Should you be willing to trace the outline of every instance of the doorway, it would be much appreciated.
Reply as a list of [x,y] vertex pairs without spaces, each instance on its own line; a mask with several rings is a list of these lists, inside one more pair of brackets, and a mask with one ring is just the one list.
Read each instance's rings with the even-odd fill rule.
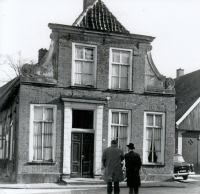
[[77,177],[88,178],[92,178],[93,176],[93,165],[94,145],[94,134],[92,133],[72,133],[71,142],[71,177]]

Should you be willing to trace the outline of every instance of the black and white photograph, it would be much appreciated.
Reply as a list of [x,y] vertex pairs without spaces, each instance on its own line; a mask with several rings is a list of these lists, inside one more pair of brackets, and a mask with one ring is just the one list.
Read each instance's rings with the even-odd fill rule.
[[159,194],[200,194],[200,40],[200,0],[52,0],[0,0],[0,194]]

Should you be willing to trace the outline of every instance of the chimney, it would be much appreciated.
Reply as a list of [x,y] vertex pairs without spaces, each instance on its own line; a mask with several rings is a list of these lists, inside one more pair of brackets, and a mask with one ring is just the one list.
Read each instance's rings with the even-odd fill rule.
[[43,57],[44,57],[47,52],[47,49],[45,49],[41,48],[38,52],[38,64]]
[[93,4],[96,0],[83,0],[83,11],[89,6]]
[[176,74],[176,78],[180,78],[179,77],[184,75],[184,69],[180,69],[182,68],[175,70],[177,71]]

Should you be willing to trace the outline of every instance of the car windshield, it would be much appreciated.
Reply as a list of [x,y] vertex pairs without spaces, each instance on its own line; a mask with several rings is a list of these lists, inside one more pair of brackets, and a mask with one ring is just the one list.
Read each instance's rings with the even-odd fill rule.
[[174,157],[174,161],[179,162],[185,162],[182,156],[181,155],[177,155],[175,156]]

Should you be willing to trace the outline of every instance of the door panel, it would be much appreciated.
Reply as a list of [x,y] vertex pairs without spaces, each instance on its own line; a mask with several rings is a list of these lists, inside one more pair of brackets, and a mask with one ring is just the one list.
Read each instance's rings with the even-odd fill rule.
[[94,145],[94,134],[86,133],[72,133],[72,137],[71,158],[71,177],[84,177],[86,178],[93,177],[93,165]]
[[83,155],[82,160],[83,158],[82,165],[82,176],[85,177],[92,177],[93,171],[93,156],[94,150],[93,152],[94,144],[94,134],[83,134],[83,142],[82,157]]
[[72,176],[79,177],[80,177],[81,173],[80,169],[81,165],[80,160],[81,142],[81,134],[72,134],[72,149],[71,147],[72,151],[71,154],[72,156],[71,161],[71,165],[72,169],[71,170]]

